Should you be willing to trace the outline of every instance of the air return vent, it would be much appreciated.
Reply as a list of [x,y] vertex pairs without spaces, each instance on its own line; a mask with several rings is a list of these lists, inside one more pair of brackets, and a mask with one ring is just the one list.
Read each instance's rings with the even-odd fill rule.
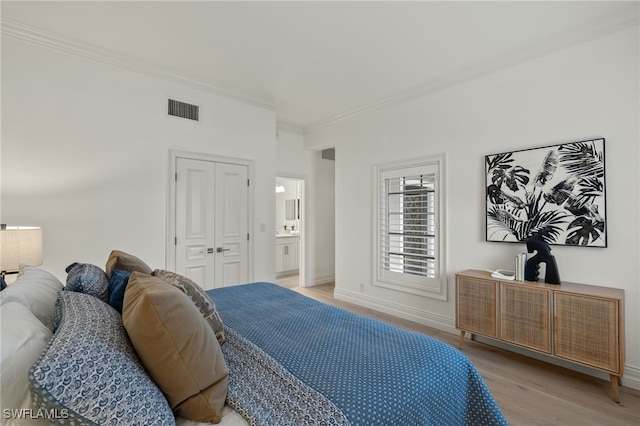
[[335,149],[333,148],[329,148],[331,149],[326,149],[322,150],[322,158],[325,159],[331,160],[335,160]]
[[168,99],[168,114],[174,116],[178,117],[192,120],[199,121],[199,106],[186,103],[172,99]]

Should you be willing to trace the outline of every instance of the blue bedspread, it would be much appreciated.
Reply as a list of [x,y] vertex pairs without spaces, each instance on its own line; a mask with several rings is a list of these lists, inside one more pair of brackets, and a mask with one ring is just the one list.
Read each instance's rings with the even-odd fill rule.
[[507,425],[506,421],[484,382],[471,362],[458,350],[437,340],[421,334],[407,331],[321,303],[290,290],[268,283],[254,283],[207,291],[215,302],[225,325],[258,346],[306,384],[319,392],[339,407],[353,425]]

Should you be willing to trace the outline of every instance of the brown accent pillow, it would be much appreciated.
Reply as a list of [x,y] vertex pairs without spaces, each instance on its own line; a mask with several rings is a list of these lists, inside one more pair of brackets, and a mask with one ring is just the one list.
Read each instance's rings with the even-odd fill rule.
[[224,328],[222,320],[217,310],[214,302],[204,289],[192,280],[188,278],[173,272],[157,269],[153,271],[152,275],[161,279],[176,287],[186,294],[196,306],[204,318],[213,330],[221,346],[226,340],[224,333]]
[[156,277],[133,271],[125,292],[122,316],[125,328],[138,355],[149,374],[165,395],[175,414],[199,422],[220,422],[227,392],[228,380],[228,372],[222,351],[214,333],[189,297],[177,288]]
[[131,272],[137,271],[146,274],[152,274],[152,269],[147,264],[137,257],[119,250],[113,250],[108,257],[105,268],[107,277],[110,278],[112,269],[116,269]]

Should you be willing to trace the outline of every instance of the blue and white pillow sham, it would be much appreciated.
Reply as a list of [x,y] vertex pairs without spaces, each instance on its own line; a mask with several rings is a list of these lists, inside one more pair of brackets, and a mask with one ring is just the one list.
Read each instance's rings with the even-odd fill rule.
[[121,317],[112,307],[94,297],[82,293],[65,291],[61,293],[57,303],[58,324],[53,339],[29,372],[34,408],[60,414],[55,420],[62,424],[85,425],[161,425],[175,425],[175,418],[164,396],[145,371],[126,334]]

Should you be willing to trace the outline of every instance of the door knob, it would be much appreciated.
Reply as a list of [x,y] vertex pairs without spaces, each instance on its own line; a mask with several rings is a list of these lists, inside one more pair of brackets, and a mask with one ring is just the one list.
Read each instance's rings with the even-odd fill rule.
[[229,251],[232,249],[225,249],[221,247],[217,247],[216,250],[217,253],[220,253],[225,251]]
[[212,253],[214,252],[214,249],[212,248],[207,248],[207,253],[211,254]]

